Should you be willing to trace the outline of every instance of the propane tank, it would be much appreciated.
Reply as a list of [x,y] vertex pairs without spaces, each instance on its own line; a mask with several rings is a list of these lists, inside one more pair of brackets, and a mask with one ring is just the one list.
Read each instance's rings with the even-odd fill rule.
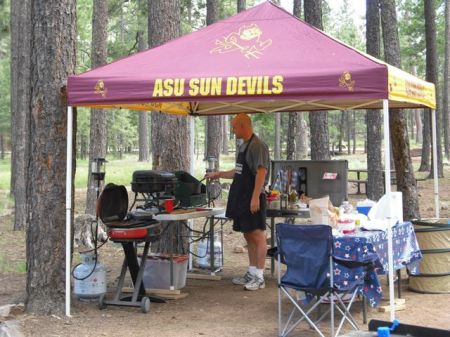
[[80,253],[82,262],[74,268],[73,272],[74,282],[74,294],[80,299],[93,299],[98,298],[106,293],[106,268],[97,260],[97,256],[91,252],[89,253]]
[[[198,242],[197,249],[197,253],[198,257],[196,259],[196,265],[201,268],[210,268],[210,247],[209,238],[207,239],[203,239]],[[214,268],[220,268],[223,266],[222,255],[222,245],[219,238],[216,234],[214,237]]]

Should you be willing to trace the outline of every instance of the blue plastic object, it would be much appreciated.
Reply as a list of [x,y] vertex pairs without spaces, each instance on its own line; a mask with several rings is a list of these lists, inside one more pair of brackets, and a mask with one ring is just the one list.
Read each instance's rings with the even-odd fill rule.
[[390,337],[390,329],[387,327],[378,327],[377,332],[377,336],[380,337]]
[[357,206],[356,208],[358,212],[358,213],[363,214],[367,216],[369,212],[372,207],[370,206]]
[[393,319],[393,323],[390,329],[390,331],[395,331],[395,329],[399,326],[400,322],[399,321],[395,319],[394,321]]

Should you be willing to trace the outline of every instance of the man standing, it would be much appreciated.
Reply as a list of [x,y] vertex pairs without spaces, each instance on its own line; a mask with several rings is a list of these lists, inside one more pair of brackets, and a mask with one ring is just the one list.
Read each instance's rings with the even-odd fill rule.
[[264,193],[264,187],[268,179],[267,173],[270,161],[268,147],[253,132],[251,120],[248,115],[240,113],[231,122],[233,131],[238,139],[242,139],[243,143],[239,148],[235,169],[228,171],[206,173],[206,177],[210,179],[225,178],[233,179],[229,195],[226,212],[227,217],[233,219],[233,230],[242,232],[248,245],[249,268],[243,277],[233,278],[232,283],[239,285],[243,285],[245,290],[257,290],[265,287],[263,272],[264,270],[267,251],[265,230],[266,226],[266,201]]

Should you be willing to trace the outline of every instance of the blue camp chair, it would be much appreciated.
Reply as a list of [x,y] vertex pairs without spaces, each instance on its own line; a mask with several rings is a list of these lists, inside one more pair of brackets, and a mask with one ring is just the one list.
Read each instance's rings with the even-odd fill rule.
[[[278,292],[279,336],[285,337],[304,320],[322,336],[324,335],[319,328],[319,324],[330,312],[331,328],[331,337],[338,336],[345,320],[356,330],[360,329],[349,311],[362,284],[363,280],[344,293],[334,288],[333,273],[333,262],[339,263],[339,261],[333,261],[333,240],[331,227],[326,225],[307,225],[277,224],[276,231],[278,250]],[[282,311],[282,299],[286,296],[294,306],[283,324]],[[335,334],[335,312],[339,312],[342,317]],[[329,302],[329,306],[324,313],[320,314],[320,304]],[[286,273],[281,277],[281,263],[287,266]],[[307,296],[301,300],[298,295],[302,291]],[[344,296],[349,297],[347,305],[342,300]],[[318,318],[313,319],[312,314],[319,311]],[[293,319],[297,311],[300,313],[300,318]]]

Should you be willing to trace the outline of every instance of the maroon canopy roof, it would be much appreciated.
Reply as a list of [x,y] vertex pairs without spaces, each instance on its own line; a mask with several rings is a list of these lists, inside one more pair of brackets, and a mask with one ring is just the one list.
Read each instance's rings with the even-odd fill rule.
[[[362,105],[366,107],[380,104],[378,100],[388,98],[388,68],[386,64],[369,57],[343,44],[295,17],[270,2],[265,2],[246,11],[155,48],[150,49],[76,76],[70,76],[68,80],[68,104],[74,106],[122,107],[135,109],[158,110],[184,114],[189,113],[210,114],[239,112],[321,110],[335,107],[346,108]],[[163,102],[183,102],[183,104],[160,104]]]

